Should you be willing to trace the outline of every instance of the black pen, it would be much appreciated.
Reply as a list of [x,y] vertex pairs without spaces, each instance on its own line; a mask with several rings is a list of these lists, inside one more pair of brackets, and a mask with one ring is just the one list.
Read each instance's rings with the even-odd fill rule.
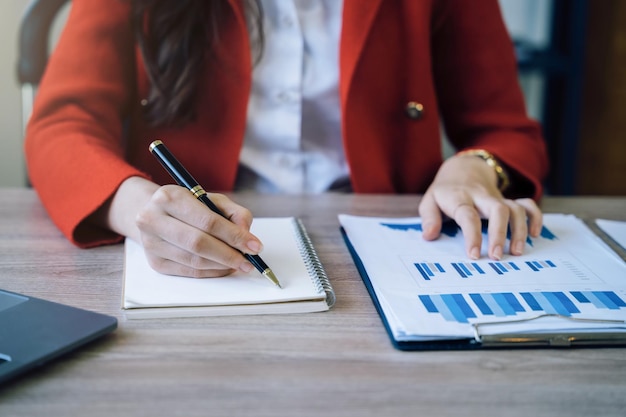
[[[209,198],[206,192],[202,187],[172,154],[163,143],[161,140],[155,140],[150,145],[149,150],[179,185],[184,187],[191,191],[194,196],[214,212],[227,219],[225,215]],[[243,256],[254,265],[259,272],[280,288],[282,288],[278,280],[273,272],[258,255],[251,255],[242,252]]]

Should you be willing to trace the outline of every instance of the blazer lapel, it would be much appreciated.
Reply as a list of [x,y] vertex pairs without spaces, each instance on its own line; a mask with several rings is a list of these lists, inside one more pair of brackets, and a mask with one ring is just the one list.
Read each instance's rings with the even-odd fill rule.
[[341,38],[340,43],[340,92],[341,102],[345,103],[348,91],[354,72],[356,66],[366,41],[375,17],[383,0],[344,0]]

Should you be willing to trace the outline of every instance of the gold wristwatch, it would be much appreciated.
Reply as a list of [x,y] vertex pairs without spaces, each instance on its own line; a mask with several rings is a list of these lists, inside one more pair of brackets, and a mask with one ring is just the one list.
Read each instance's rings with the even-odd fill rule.
[[494,155],[487,151],[482,149],[471,149],[467,150],[461,151],[455,155],[467,155],[476,156],[482,159],[492,168],[493,168],[497,175],[498,181],[497,185],[500,192],[504,192],[510,185],[510,181],[509,176],[504,168],[500,162],[496,159]]

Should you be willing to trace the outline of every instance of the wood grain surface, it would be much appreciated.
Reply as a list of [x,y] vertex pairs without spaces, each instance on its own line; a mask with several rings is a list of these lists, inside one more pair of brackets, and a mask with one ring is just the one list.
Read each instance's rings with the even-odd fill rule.
[[[84,250],[71,246],[51,222],[33,190],[27,189],[0,189],[0,288],[113,315],[119,319],[119,327],[114,333],[0,387],[0,416],[326,416],[608,416],[624,416],[626,408],[626,348],[402,352],[392,346],[339,233],[338,213],[384,216],[417,215],[418,196],[398,196],[333,194],[294,197],[235,194],[231,198],[251,209],[256,216],[301,216],[337,293],[337,305],[329,312],[304,314],[125,321],[120,309],[123,267],[123,246],[116,245]],[[574,213],[590,221],[597,217],[626,221],[626,198],[544,198],[544,211]]]

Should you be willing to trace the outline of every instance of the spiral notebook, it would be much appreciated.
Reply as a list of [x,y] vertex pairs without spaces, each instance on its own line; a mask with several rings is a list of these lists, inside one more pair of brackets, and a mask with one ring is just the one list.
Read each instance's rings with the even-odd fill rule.
[[125,240],[125,259],[124,284],[122,308],[128,319],[232,315],[273,314],[315,312],[329,310],[335,303],[335,294],[306,230],[300,219],[290,217],[270,218],[255,218],[250,231],[262,240],[264,247],[261,256],[272,269],[280,281],[282,289],[277,287],[255,270],[247,274],[238,272],[226,277],[199,279],[166,275],[156,272],[149,266],[142,247],[130,238]]

